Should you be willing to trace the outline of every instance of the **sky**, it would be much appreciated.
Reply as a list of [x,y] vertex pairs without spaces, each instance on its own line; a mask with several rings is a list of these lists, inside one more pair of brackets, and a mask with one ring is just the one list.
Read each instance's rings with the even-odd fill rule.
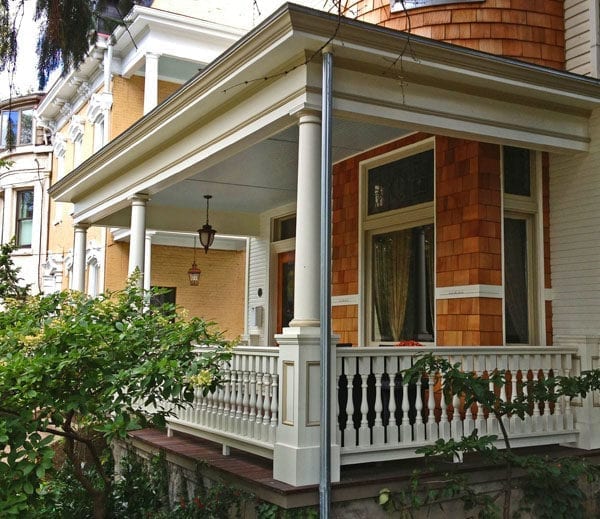
[[[17,69],[14,78],[14,83],[17,90],[12,92],[12,96],[25,94],[38,91],[37,70],[36,71],[37,60],[36,45],[38,37],[38,32],[37,25],[33,20],[35,9],[35,0],[25,0],[25,11],[21,19],[21,23],[19,29]],[[0,73],[0,101],[10,97],[10,77],[7,71]],[[51,85],[54,79],[50,79],[49,85]]]

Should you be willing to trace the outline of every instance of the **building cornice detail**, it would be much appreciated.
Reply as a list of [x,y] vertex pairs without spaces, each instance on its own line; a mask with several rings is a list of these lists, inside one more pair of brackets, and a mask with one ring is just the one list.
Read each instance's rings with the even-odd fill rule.
[[71,119],[67,134],[69,139],[73,142],[79,138],[83,137],[85,124],[85,121],[83,117],[79,115],[73,115]]
[[87,113],[87,120],[94,124],[103,117],[103,113],[111,109],[113,101],[113,94],[109,92],[99,92],[91,95]]

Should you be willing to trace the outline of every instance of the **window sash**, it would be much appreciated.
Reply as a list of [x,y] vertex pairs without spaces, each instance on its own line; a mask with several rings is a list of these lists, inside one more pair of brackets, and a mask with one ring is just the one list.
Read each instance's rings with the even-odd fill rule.
[[22,247],[31,246],[32,240],[34,195],[33,190],[22,190],[17,192],[16,230],[16,240],[17,246]]
[[33,144],[33,110],[28,109],[22,110],[6,110],[2,112],[0,119],[0,148],[11,148],[16,146],[20,146]]

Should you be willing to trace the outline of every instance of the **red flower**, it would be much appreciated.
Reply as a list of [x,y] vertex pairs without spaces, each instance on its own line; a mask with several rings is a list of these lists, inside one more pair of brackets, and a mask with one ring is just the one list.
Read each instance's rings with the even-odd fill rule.
[[422,344],[417,341],[413,340],[401,340],[394,345],[397,346],[422,346]]

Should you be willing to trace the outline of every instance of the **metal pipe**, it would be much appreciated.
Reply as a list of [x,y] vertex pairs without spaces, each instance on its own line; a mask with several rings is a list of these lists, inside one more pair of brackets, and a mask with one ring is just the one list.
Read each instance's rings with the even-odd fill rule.
[[321,235],[320,302],[321,382],[320,457],[320,477],[319,492],[320,514],[321,519],[328,519],[330,515],[331,467],[331,370],[330,366],[331,350],[331,218],[332,176],[332,94],[333,72],[333,55],[329,46],[323,50],[322,83],[322,131],[321,154]]

